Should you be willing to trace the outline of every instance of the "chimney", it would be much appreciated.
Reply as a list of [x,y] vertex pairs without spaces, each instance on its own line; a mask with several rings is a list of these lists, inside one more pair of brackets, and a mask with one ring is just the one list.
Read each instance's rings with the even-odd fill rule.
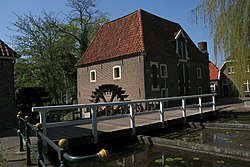
[[199,42],[198,44],[198,48],[203,55],[207,56],[207,59],[209,54],[208,53],[207,46],[207,42]]

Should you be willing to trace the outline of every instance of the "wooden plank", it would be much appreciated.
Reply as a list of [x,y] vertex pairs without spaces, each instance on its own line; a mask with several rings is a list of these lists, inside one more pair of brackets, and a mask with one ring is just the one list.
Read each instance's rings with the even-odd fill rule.
[[[48,137],[52,139],[53,140],[58,140],[62,138],[66,138],[70,139],[77,138],[91,137],[92,133],[92,127],[91,123],[87,123],[87,124],[78,125],[74,125],[55,127],[48,128]],[[128,117],[126,118],[118,118],[106,120],[99,120],[97,124],[98,136],[102,137],[101,136],[102,134],[109,133],[114,133],[118,131],[126,130],[132,129],[130,127],[130,122]],[[157,111],[157,113],[153,113],[146,115],[136,115],[135,122],[136,120],[136,127],[140,127],[149,125],[154,124],[158,122],[160,122],[160,115]],[[171,120],[182,117],[182,113],[181,110],[175,109],[177,110],[167,111],[164,113],[165,121]],[[187,109],[187,116],[195,115],[199,115],[199,111],[198,108],[190,108],[192,109]],[[209,111],[204,109],[204,113]]]

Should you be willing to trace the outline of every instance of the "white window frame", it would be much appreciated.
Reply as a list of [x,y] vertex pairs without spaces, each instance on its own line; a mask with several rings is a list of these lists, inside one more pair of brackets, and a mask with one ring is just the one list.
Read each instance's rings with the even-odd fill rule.
[[250,92],[250,81],[248,80],[247,80],[242,83],[244,84],[242,85],[246,85],[246,90],[244,86],[242,87],[244,88],[244,92]]
[[201,79],[202,77],[202,69],[201,68],[197,68],[196,72],[197,70],[197,78]]
[[250,65],[247,65],[246,68],[246,72],[249,73],[250,71]]
[[216,87],[215,83],[211,83],[210,86],[210,90],[212,93],[216,92]]
[[[90,73],[90,82],[96,82],[96,70],[91,70]],[[91,74],[94,73],[94,75]],[[93,75],[94,77],[95,78],[92,77]]]
[[[161,91],[161,97],[163,98],[168,97],[168,88],[162,88]],[[163,92],[166,91],[166,96],[163,96]]]
[[[121,66],[117,65],[119,66],[114,66],[113,69],[113,80],[117,80],[121,79]],[[115,74],[116,74],[116,71],[114,70],[119,69],[118,73],[119,71],[119,75],[117,78]]]
[[[160,74],[161,78],[168,78],[168,68],[166,67],[169,67],[165,64],[161,64],[160,67]],[[162,66],[164,68],[165,74],[162,73]]]
[[203,93],[203,89],[200,85],[198,88],[198,94],[202,94]]
[[[188,41],[185,39],[184,47],[183,45],[183,43],[181,43],[182,47],[181,45],[181,51],[177,48],[179,48],[178,44],[179,46],[178,41],[180,37],[186,38],[185,37],[185,36],[182,30],[183,29],[180,29],[175,37],[176,43],[176,53],[180,56],[178,57],[182,57],[180,58],[184,60],[188,60],[189,59],[188,55],[187,44]],[[183,57],[181,55],[185,54],[184,53],[185,51],[186,57],[185,59],[183,59]],[[183,49],[184,48],[184,51]]]
[[228,72],[229,76],[230,74],[234,74],[235,72],[235,67],[232,65],[228,67]]

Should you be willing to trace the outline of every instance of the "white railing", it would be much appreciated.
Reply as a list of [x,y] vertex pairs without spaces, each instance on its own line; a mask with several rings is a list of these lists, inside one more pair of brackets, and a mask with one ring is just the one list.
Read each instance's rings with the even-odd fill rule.
[[[140,115],[154,113],[160,113],[160,118],[159,122],[162,122],[162,128],[166,127],[164,123],[165,123],[164,112],[174,109],[172,108],[168,108],[164,107],[164,103],[168,102],[173,101],[181,100],[181,105],[182,117],[184,118],[184,122],[186,122],[186,118],[187,116],[186,111],[187,107],[198,107],[202,119],[203,111],[203,106],[212,106],[212,110],[215,111],[216,109],[215,102],[215,98],[216,94],[204,94],[202,95],[183,96],[177,97],[172,97],[152,99],[141,100],[127,101],[116,102],[98,103],[85,104],[65,105],[55,106],[33,107],[31,112],[39,112],[40,120],[41,125],[42,123],[43,133],[47,136],[47,128],[46,113],[52,111],[62,111],[76,109],[90,109],[91,119],[84,119],[71,122],[68,121],[50,124],[53,126],[61,126],[64,124],[75,124],[92,123],[92,134],[94,138],[94,142],[98,142],[97,125],[97,121],[101,120],[105,120],[117,118],[122,117],[129,117],[130,121],[130,127],[134,136],[136,133],[135,129],[136,125],[135,118],[136,115]],[[113,107],[118,105],[123,106],[129,106],[129,114],[125,114],[112,116],[102,117],[97,117],[98,107]],[[157,103],[159,107],[155,109],[142,112],[136,113],[136,104],[144,104],[146,105],[150,103]],[[186,99],[198,99],[198,104],[186,105]],[[211,98],[210,102],[203,103],[201,99],[206,97]]]

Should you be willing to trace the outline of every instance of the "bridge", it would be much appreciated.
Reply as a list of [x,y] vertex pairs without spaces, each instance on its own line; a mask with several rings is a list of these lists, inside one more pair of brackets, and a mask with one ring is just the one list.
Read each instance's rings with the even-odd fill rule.
[[[177,124],[184,124],[192,119],[200,119],[204,118],[206,114],[212,113],[216,110],[215,99],[215,94],[201,94],[203,95],[183,96],[141,100],[125,101],[105,103],[78,104],[72,105],[51,106],[39,107],[33,107],[31,112],[39,112],[40,124],[42,127],[42,133],[38,125],[36,128],[18,115],[19,120],[24,120],[26,126],[29,125],[33,130],[37,131],[38,141],[41,141],[37,149],[41,151],[41,142],[47,143],[58,152],[58,157],[63,163],[63,160],[74,160],[70,155],[61,153],[63,148],[59,148],[53,141],[58,141],[63,138],[69,139],[69,146],[74,147],[80,144],[96,143],[117,138],[136,135],[159,129],[163,129],[169,126]],[[57,113],[64,112],[78,112],[81,117],[76,120],[65,121],[49,123],[47,121],[47,114],[56,111]],[[21,145],[21,140],[26,139],[26,147],[31,146],[29,136],[26,136],[20,133],[20,143]],[[87,157],[75,158],[75,159],[82,160]],[[175,106],[170,107],[170,104],[175,104]]]

